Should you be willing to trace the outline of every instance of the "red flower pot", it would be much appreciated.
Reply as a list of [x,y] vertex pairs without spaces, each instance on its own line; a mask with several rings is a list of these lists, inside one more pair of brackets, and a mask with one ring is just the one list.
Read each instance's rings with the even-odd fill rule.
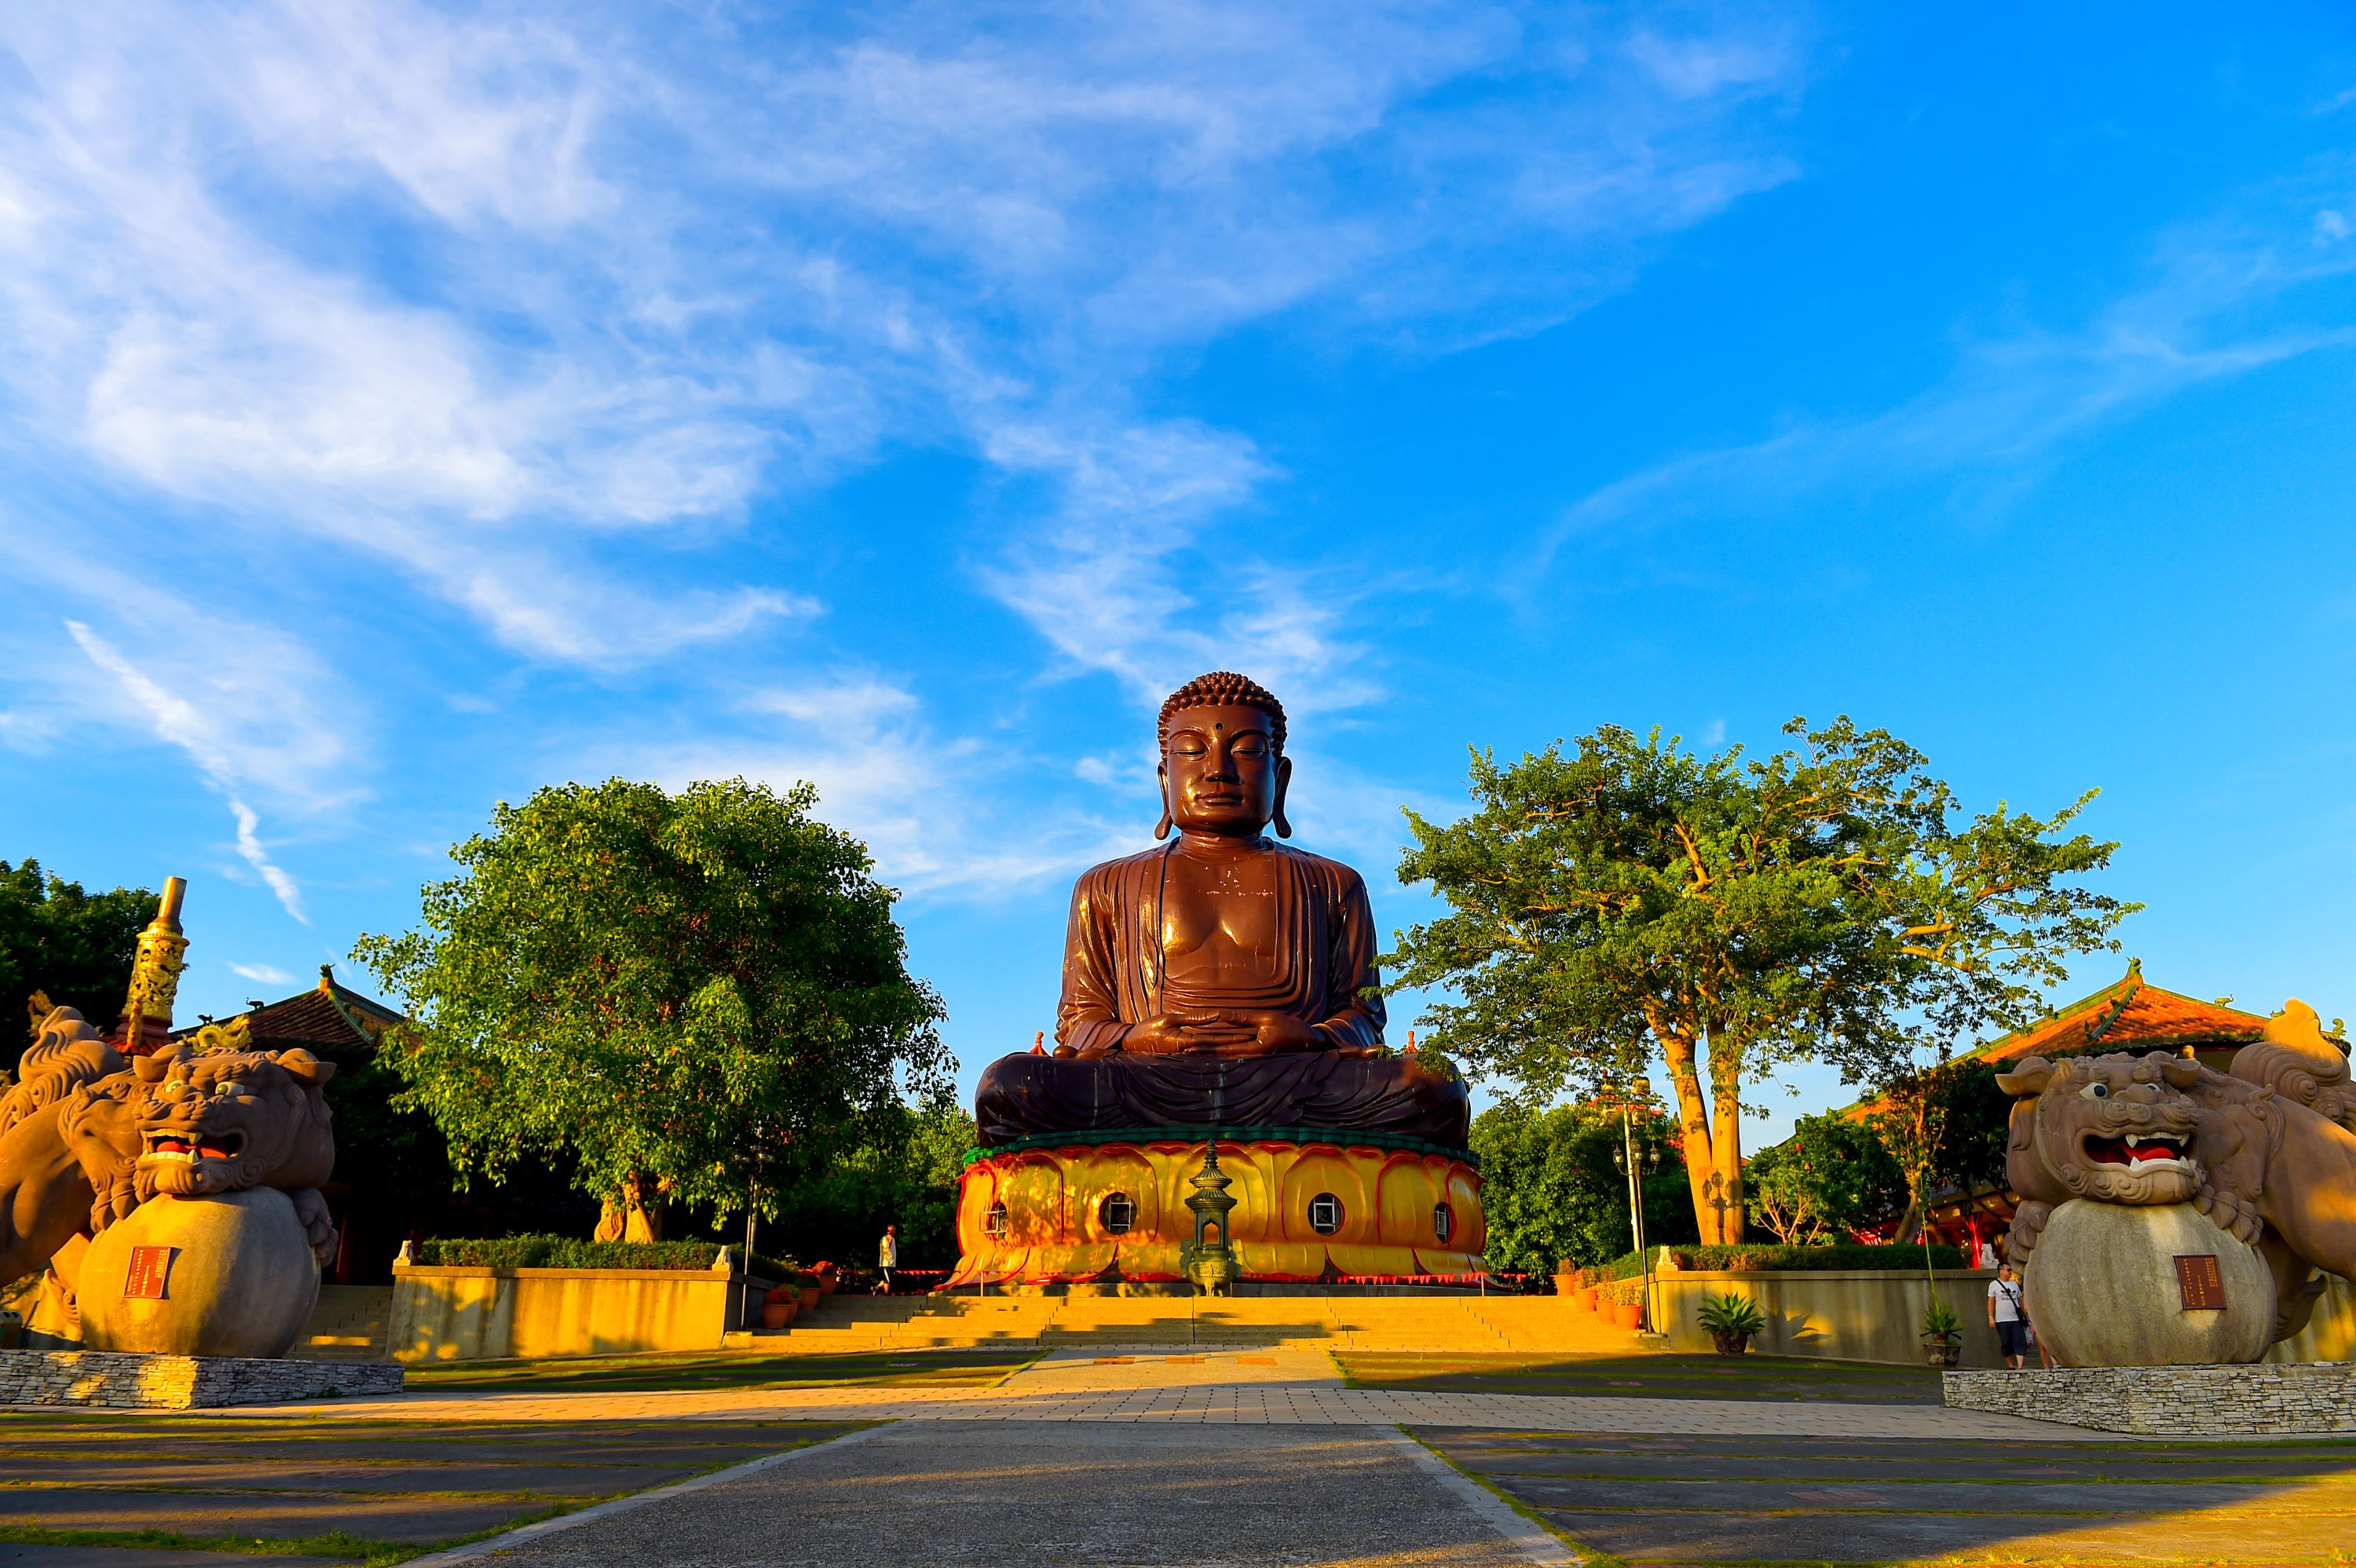
[[1611,1309],[1612,1320],[1616,1327],[1632,1329],[1638,1327],[1642,1317],[1641,1306],[1633,1302],[1613,1303]]
[[769,1329],[779,1329],[787,1328],[796,1315],[798,1303],[791,1301],[765,1301],[761,1309],[761,1319],[763,1327]]

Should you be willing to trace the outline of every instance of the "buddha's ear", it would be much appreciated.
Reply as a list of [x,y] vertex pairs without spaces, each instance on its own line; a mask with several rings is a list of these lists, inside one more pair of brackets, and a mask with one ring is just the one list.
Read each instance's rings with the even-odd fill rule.
[[1152,836],[1158,841],[1165,838],[1174,827],[1168,801],[1169,782],[1166,763],[1158,767],[1157,773],[1162,803],[1162,811]]
[[1276,769],[1276,783],[1272,817],[1273,825],[1280,837],[1290,839],[1292,830],[1285,813],[1285,801],[1292,768],[1290,758],[1279,757]]

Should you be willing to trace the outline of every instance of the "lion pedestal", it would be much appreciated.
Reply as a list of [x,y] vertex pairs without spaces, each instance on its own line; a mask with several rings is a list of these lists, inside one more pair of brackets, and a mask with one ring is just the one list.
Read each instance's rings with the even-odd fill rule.
[[288,1195],[273,1188],[254,1188],[210,1198],[153,1198],[92,1239],[82,1264],[78,1292],[85,1343],[93,1349],[185,1356],[278,1358],[293,1348],[304,1332],[317,1297],[318,1270],[304,1224]]
[[[2267,1262],[2256,1249],[2221,1230],[2190,1203],[2145,1205],[2074,1200],[2055,1207],[2039,1239],[2026,1279],[2026,1302],[2030,1318],[2058,1360],[2071,1367],[2244,1363],[2257,1361],[2271,1339],[2276,1311],[2276,1287]],[[2214,1258],[2217,1308],[2190,1307],[2177,1259]]]

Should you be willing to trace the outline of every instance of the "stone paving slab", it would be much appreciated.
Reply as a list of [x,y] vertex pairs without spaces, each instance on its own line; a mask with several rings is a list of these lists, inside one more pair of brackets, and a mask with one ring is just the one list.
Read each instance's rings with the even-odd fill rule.
[[1503,1568],[1530,1562],[1380,1433],[1330,1429],[1247,1433],[1217,1428],[1079,1427],[1068,1423],[1013,1422],[987,1430],[934,1421],[890,1428],[837,1450],[819,1448],[756,1477],[640,1507],[525,1544],[499,1556],[498,1563],[561,1562],[586,1568],[650,1568],[693,1563],[828,1564],[879,1563],[1028,1568],[1182,1564],[1230,1568],[1432,1564]]

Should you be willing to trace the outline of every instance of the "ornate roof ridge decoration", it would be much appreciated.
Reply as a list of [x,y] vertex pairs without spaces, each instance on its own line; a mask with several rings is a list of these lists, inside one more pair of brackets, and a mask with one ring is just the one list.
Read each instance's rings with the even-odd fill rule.
[[2107,1044],[2148,1049],[2248,1042],[2264,1033],[2268,1016],[2170,990],[2147,981],[2138,960],[2131,960],[2126,975],[2086,996],[2056,1008],[2027,1027],[1982,1044],[1953,1060],[1993,1063],[2031,1054],[2076,1054]]
[[[208,1027],[227,1028],[242,1023],[258,1049],[282,1049],[293,1046],[332,1052],[371,1053],[379,1048],[386,1029],[405,1020],[400,1013],[335,981],[332,964],[321,964],[319,980],[312,989],[259,1006]],[[174,1039],[196,1037],[198,1027],[175,1031]]]

